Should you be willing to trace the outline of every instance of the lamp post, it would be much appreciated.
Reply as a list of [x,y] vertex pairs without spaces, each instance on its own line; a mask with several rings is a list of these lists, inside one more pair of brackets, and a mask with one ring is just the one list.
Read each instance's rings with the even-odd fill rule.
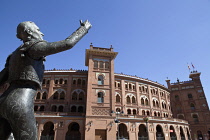
[[149,127],[148,126],[149,118],[150,117],[147,116],[143,117],[143,119],[146,123],[146,128],[148,136],[148,140],[149,140]]
[[121,111],[114,112],[114,111],[111,112],[116,114],[116,119],[114,121],[117,125],[117,132],[118,130],[117,140],[120,140],[119,129],[119,123],[120,123],[119,119],[119,115],[123,115],[125,113],[123,111],[119,112]]

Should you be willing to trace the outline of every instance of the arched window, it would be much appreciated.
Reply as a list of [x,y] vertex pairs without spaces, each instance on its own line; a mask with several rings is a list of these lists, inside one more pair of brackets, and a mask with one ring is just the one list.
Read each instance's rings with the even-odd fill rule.
[[76,112],[76,106],[72,106],[71,108],[71,112]]
[[55,105],[53,105],[51,109],[52,112],[56,112],[57,110],[57,106]]
[[145,90],[146,94],[148,92],[148,88],[146,86]]
[[128,84],[126,82],[125,87],[127,90],[128,88]]
[[153,101],[153,107],[157,106],[156,105],[156,103],[154,99]]
[[141,86],[139,86],[139,90],[141,93],[142,89]]
[[143,85],[142,87],[142,91],[144,92],[145,91],[145,87]]
[[76,79],[73,80],[73,85],[76,85]]
[[44,111],[45,107],[43,105],[39,107],[41,108],[38,110],[43,111]]
[[58,107],[58,112],[63,112],[64,107],[62,105]]
[[133,113],[134,116],[135,114],[136,116],[137,112],[134,108]]
[[82,85],[85,85],[86,83],[86,81],[84,80],[82,80]]
[[133,85],[133,90],[135,90],[135,85]]
[[83,107],[81,106],[78,107],[78,112],[82,113],[83,111]]
[[101,92],[99,92],[98,95],[98,103],[103,103],[104,101],[103,93]]
[[121,112],[121,109],[120,108],[116,108],[116,112]]
[[134,96],[132,98],[132,103],[135,104],[136,102],[136,100]]
[[80,92],[79,95],[79,101],[83,101],[84,97],[84,93],[82,92]]
[[66,80],[64,80],[64,84],[67,84],[69,82]]
[[120,87],[120,83],[117,83],[118,87],[119,89]]
[[38,111],[38,106],[34,106],[34,111]]
[[127,109],[127,114],[131,114],[131,109]]
[[141,104],[144,105],[144,100],[145,99],[141,98]]
[[47,97],[47,93],[45,91],[42,96],[42,99],[46,99]]
[[120,95],[117,94],[116,97],[116,102],[119,103],[120,101]]
[[55,80],[55,84],[58,84],[58,80]]
[[145,100],[145,104],[148,105],[149,105],[149,102],[147,98]]
[[36,99],[40,99],[41,95],[40,91],[39,93],[38,91],[36,98]]
[[105,69],[109,69],[109,62],[105,62]]
[[147,112],[147,116],[150,116],[150,112],[148,110]]
[[101,75],[99,75],[98,78],[98,85],[104,85],[104,77]]
[[188,98],[191,99],[193,98],[192,94],[188,94]]
[[177,95],[175,95],[175,100],[179,100],[179,96]]
[[194,122],[199,122],[197,114],[193,114],[193,116],[192,116],[194,120]]
[[192,102],[190,105],[191,110],[195,110],[195,106]]
[[131,102],[130,97],[128,95],[126,98],[128,104],[132,103]]
[[98,68],[98,61],[94,61],[94,68]]
[[142,115],[146,115],[144,110],[142,110]]
[[47,80],[47,84],[50,84],[50,80]]
[[65,93],[62,91],[60,94],[60,100],[64,100],[65,98]]
[[59,84],[63,84],[63,79],[60,79],[59,82]]
[[165,109],[166,109],[166,105],[163,101],[162,103],[162,108]]
[[46,81],[44,78],[42,84],[44,85]]
[[156,106],[159,107],[159,104],[157,100],[156,102]]
[[158,116],[160,117],[160,112],[158,112]]
[[129,89],[132,89],[132,85],[130,83],[129,85]]
[[77,84],[80,85],[81,85],[82,82],[81,79],[78,79]]
[[105,62],[101,61],[99,63],[99,68],[102,69],[104,68],[104,63]]
[[72,95],[72,100],[76,101],[77,99],[77,93],[75,91]]
[[157,116],[157,114],[158,113],[154,112],[154,116]]
[[53,96],[53,99],[58,99],[58,92],[56,91]]

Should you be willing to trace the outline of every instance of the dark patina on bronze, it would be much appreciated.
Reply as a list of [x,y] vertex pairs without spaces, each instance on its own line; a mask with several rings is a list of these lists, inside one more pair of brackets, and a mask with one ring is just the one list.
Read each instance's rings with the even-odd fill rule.
[[0,86],[6,83],[10,83],[8,89],[4,92],[0,98],[0,140],[7,140],[12,131],[15,140],[37,140],[37,131],[35,118],[34,113],[34,98],[37,90],[41,89],[42,82],[43,78],[45,57],[49,55],[61,52],[72,48],[88,31],[92,26],[88,20],[84,22],[80,21],[80,27],[71,35],[64,40],[56,42],[48,42],[43,40],[43,34],[35,23],[30,21],[26,21],[19,24],[17,28],[17,37],[23,41],[23,44],[15,50],[12,54],[8,56],[4,69],[0,73]]

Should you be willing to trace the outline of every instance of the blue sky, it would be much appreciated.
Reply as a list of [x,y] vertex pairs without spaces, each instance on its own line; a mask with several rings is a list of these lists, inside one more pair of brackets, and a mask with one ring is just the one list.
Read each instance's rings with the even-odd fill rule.
[[4,66],[7,56],[22,43],[16,37],[16,28],[19,23],[23,21],[34,21],[40,27],[41,31],[45,34],[44,39],[50,42],[57,41],[64,39],[79,27],[79,20],[89,20],[93,26],[89,32],[73,49],[54,55],[48,56],[45,64],[47,69],[51,69],[55,68],[60,69],[88,69],[85,65],[85,49],[88,49],[91,42],[97,47],[110,47],[111,44],[115,51],[119,52],[115,62],[115,72],[138,76],[143,78],[147,78],[160,83],[166,85],[165,80],[167,76],[174,83],[178,77],[182,81],[189,80],[189,71],[187,67],[187,63],[193,63],[197,70],[202,73],[201,78],[206,96],[210,104],[210,89],[209,85],[210,73],[210,54],[210,0],[144,0],[76,0],[72,1],[62,0],[44,0],[30,1],[22,0],[18,1],[12,0],[3,0],[0,5],[1,33],[0,70]]

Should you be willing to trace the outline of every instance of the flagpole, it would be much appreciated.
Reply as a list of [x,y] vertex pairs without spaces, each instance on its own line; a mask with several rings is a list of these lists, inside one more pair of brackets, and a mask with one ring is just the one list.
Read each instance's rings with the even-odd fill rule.
[[190,65],[187,63],[189,71],[190,74]]

